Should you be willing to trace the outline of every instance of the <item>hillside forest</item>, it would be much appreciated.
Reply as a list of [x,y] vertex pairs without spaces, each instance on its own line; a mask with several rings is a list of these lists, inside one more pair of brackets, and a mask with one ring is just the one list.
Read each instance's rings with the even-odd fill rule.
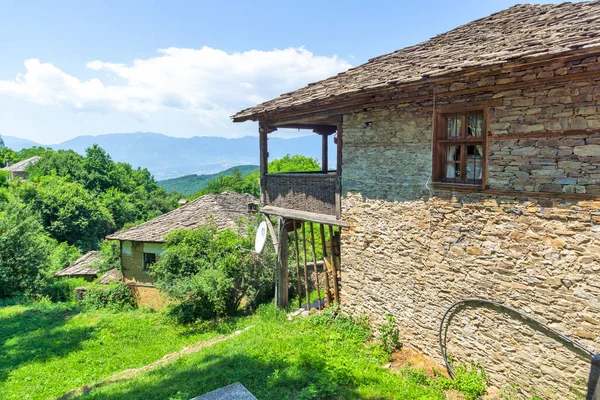
[[0,146],[0,162],[4,166],[9,161],[13,163],[35,156],[41,156],[40,160],[29,168],[29,180],[8,180],[8,172],[0,171],[0,298],[22,295],[27,296],[41,293],[51,284],[54,273],[63,268],[87,251],[101,249],[106,264],[103,269],[109,269],[116,265],[116,248],[102,241],[107,234],[146,221],[171,210],[176,207],[179,194],[168,192],[159,186],[148,170],[134,167],[126,163],[116,162],[99,146],[94,145],[86,150],[84,156],[70,150],[52,150],[40,147],[27,148],[16,152],[4,146]]
[[[54,280],[54,274],[90,250],[100,250],[101,260],[97,268],[102,272],[119,266],[118,244],[102,240],[106,235],[142,223],[174,209],[183,195],[175,191],[169,192],[160,186],[147,169],[133,167],[127,163],[113,161],[108,153],[96,144],[88,148],[83,155],[71,150],[54,150],[38,146],[15,151],[1,144],[0,149],[0,163],[5,166],[8,161],[14,163],[36,156],[42,157],[27,169],[28,180],[10,179],[7,172],[0,170],[0,299],[23,296],[27,298],[46,295],[55,296],[56,287],[65,284]],[[241,168],[219,174],[204,184],[202,190],[187,197],[193,199],[206,194],[227,191],[259,195],[259,171],[251,168]],[[175,253],[191,243],[186,237],[194,238],[193,248],[207,248],[206,235],[218,242],[221,237],[235,248],[241,244],[229,231],[222,234],[208,228],[202,234],[190,233],[175,233],[172,237],[181,239],[168,241]],[[297,155],[287,156],[271,162],[268,169],[272,172],[319,170],[318,162],[314,159]],[[167,261],[157,264],[155,273],[159,287],[163,276],[158,269]],[[251,247],[249,240],[243,240],[246,247]],[[174,276],[169,276],[169,282],[175,282]],[[171,290],[171,295],[176,296],[176,290]],[[186,176],[184,182],[192,184]],[[171,285],[161,285],[166,290]],[[67,292],[63,297],[71,296]]]

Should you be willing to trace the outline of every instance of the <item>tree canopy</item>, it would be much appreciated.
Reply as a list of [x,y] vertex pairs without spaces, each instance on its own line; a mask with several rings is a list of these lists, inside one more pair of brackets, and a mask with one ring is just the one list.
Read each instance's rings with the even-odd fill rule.
[[41,147],[33,147],[16,152],[4,146],[0,146],[0,162],[18,162],[34,156],[41,156],[37,163],[28,167],[29,180],[16,179],[8,181],[6,173],[0,173],[0,298],[26,293],[44,292],[40,289],[54,273],[87,251],[108,247],[101,244],[105,236],[128,225],[140,223],[174,209],[180,196],[176,193],[168,193],[158,186],[154,178],[147,169],[134,168],[129,164],[115,161],[100,147],[94,144],[82,155],[70,150],[54,150]]

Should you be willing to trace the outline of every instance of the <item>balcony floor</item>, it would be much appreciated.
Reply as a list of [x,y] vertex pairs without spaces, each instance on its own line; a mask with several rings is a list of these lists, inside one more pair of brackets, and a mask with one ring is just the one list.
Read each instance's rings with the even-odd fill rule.
[[336,219],[336,217],[331,215],[302,211],[270,206],[262,206],[261,212],[268,215],[272,215],[292,219],[304,221],[310,221],[327,225],[343,227],[347,227],[350,225],[345,221]]

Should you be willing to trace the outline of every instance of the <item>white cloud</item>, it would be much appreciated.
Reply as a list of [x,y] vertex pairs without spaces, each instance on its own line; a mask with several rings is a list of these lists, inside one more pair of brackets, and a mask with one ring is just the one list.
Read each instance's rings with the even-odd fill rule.
[[86,66],[98,76],[84,81],[63,71],[50,63],[43,63],[36,59],[25,60],[25,72],[17,75],[16,80],[0,80],[0,94],[16,96],[44,105],[58,105],[81,111],[104,111],[130,113],[142,118],[168,110],[176,110],[189,114],[203,125],[213,127],[230,125],[229,116],[241,109],[348,69],[351,64],[335,56],[317,56],[304,48],[290,48],[283,50],[262,51],[254,50],[241,53],[231,53],[207,47],[197,49],[168,48],[159,50],[159,56],[152,58],[134,60],[130,65],[91,60]]

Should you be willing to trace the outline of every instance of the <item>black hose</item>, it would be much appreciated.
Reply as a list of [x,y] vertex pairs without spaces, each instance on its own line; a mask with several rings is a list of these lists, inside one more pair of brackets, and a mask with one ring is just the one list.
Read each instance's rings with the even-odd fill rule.
[[595,353],[591,351],[579,343],[571,339],[552,328],[540,321],[514,308],[489,300],[473,298],[475,299],[467,299],[456,302],[449,307],[444,314],[440,324],[439,333],[439,340],[440,348],[445,365],[448,372],[453,379],[455,377],[455,373],[447,357],[446,350],[447,329],[444,331],[445,320],[452,310],[458,306],[465,305],[477,305],[488,304],[498,308],[512,312],[533,323],[547,332],[548,332],[562,341],[580,350],[589,356],[590,361],[594,357]]

